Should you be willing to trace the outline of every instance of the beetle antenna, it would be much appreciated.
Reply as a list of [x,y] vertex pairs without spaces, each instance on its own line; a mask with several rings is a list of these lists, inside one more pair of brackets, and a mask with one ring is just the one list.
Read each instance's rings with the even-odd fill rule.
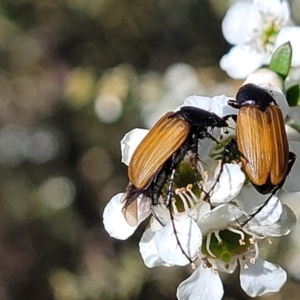
[[170,217],[173,229],[174,234],[176,239],[176,241],[183,255],[186,257],[190,264],[193,264],[197,258],[193,260],[189,256],[185,251],[182,246],[179,240],[178,233],[176,229],[176,227],[174,221],[174,217],[172,211],[171,206],[170,204],[169,209]]

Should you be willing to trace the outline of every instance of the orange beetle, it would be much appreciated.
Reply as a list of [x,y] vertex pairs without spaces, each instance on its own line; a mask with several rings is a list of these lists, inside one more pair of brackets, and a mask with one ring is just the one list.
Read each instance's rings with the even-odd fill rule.
[[240,110],[237,116],[236,127],[237,147],[239,151],[245,172],[253,185],[259,193],[264,194],[271,193],[271,195],[259,209],[251,217],[258,213],[268,202],[271,198],[283,185],[296,159],[296,155],[289,151],[289,147],[285,128],[284,119],[281,110],[274,99],[267,90],[253,84],[246,84],[240,88],[236,96],[236,100],[229,100],[228,104]]
[[175,173],[179,165],[189,150],[197,154],[199,139],[203,139],[207,137],[215,140],[213,136],[208,132],[209,128],[219,127],[220,128],[228,126],[227,122],[222,118],[213,113],[194,107],[186,106],[175,112],[169,112],[162,117],[154,126],[138,146],[131,159],[128,169],[129,184],[127,188],[125,200],[125,208],[137,199],[136,198],[142,194],[151,199],[152,206],[158,204],[158,200],[162,189],[169,177],[170,180],[167,194],[166,205],[169,205],[172,195],[172,186]]

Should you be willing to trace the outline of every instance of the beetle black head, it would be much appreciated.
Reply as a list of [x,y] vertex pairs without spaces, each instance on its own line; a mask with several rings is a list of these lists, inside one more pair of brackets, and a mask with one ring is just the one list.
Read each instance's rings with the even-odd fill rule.
[[182,118],[190,124],[191,126],[200,130],[202,129],[205,130],[209,127],[216,127],[220,128],[229,126],[225,120],[214,113],[198,108],[191,106],[182,106],[179,111],[175,112],[171,117],[177,117]]
[[255,106],[259,108],[260,110],[264,111],[270,104],[274,104],[277,105],[276,101],[275,100],[265,89],[253,84],[246,84],[240,88],[236,96],[236,99],[239,106]]

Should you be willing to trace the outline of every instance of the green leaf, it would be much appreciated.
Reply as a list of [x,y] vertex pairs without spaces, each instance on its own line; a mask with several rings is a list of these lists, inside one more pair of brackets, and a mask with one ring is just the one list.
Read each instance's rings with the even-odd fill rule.
[[275,49],[277,50],[273,53],[269,67],[269,69],[275,72],[284,80],[285,80],[289,72],[291,65],[292,53],[292,49],[291,44],[292,43],[288,42]]
[[288,102],[290,106],[297,106],[299,102],[300,105],[300,85],[298,84],[289,88],[286,93],[286,97]]

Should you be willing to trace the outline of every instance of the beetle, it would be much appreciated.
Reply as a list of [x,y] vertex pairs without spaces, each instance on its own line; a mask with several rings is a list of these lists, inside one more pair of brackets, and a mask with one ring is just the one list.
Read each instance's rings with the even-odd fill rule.
[[190,106],[185,106],[174,112],[169,112],[159,119],[158,121],[138,146],[132,156],[128,169],[128,176],[130,181],[127,187],[124,207],[125,209],[142,194],[151,199],[151,205],[158,205],[162,189],[170,177],[170,181],[167,190],[166,206],[169,206],[172,196],[172,191],[173,181],[177,169],[186,154],[190,149],[197,157],[198,141],[207,137],[217,142],[219,142],[208,132],[209,128],[219,128],[228,127],[226,120],[211,112],[198,108]]
[[237,146],[243,166],[244,170],[250,181],[258,192],[262,194],[271,194],[270,196],[256,212],[251,215],[247,222],[251,219],[266,206],[268,202],[277,191],[281,189],[296,159],[296,155],[289,151],[289,147],[285,128],[284,119],[280,108],[270,93],[265,89],[259,86],[252,84],[246,84],[240,88],[236,96],[236,100],[229,100],[228,104],[233,107],[239,109],[236,121],[236,138]]

